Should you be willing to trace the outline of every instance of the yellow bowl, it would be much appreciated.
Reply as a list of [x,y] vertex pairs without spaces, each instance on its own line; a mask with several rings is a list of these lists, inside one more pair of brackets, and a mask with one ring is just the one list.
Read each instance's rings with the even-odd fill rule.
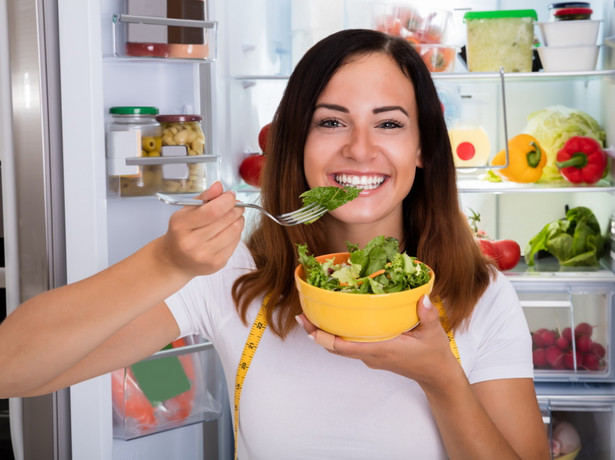
[[[434,273],[430,270],[430,279],[428,283],[413,289],[394,293],[382,294],[368,294],[346,293],[327,290],[310,285],[306,282],[303,266],[299,265],[295,271],[295,279],[303,311],[307,318],[318,328],[351,341],[371,342],[391,339],[412,328],[418,324],[417,305],[418,301],[422,296],[430,293],[434,282]],[[320,262],[333,258],[336,264],[344,262],[349,258],[349,252],[323,255],[315,258]]]

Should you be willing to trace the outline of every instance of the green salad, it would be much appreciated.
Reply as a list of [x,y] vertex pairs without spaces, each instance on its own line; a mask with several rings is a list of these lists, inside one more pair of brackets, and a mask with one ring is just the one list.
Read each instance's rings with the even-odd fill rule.
[[[359,196],[361,190],[359,188],[350,186],[348,187],[343,187],[330,186],[326,187],[316,187],[305,192],[300,195],[304,207],[313,204],[325,207],[329,212],[355,199]],[[315,218],[304,223],[308,224],[312,223],[319,218]]]
[[380,235],[370,241],[363,249],[359,249],[357,245],[346,242],[350,255],[348,261],[337,265],[330,259],[321,264],[313,255],[308,254],[307,245],[298,244],[299,262],[303,265],[306,275],[306,282],[314,286],[329,290],[349,293],[370,294],[380,294],[398,292],[415,288],[425,284],[430,280],[430,270],[426,265],[415,258],[399,252],[399,243],[397,239]]

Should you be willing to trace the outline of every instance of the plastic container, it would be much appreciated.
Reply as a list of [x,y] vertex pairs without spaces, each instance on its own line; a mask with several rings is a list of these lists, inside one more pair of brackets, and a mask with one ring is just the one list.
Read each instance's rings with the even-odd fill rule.
[[559,11],[563,9],[578,8],[590,8],[590,2],[558,2],[549,4],[548,8],[551,20],[555,20],[555,14]]
[[157,107],[129,106],[120,106],[110,108],[111,119],[107,127],[107,163],[108,185],[110,191],[121,196],[138,196],[151,195],[159,191],[162,177],[160,165],[127,165],[126,160],[130,158],[145,157],[157,157],[161,155],[161,127],[155,118],[159,111]]
[[451,72],[454,70],[457,53],[457,47],[437,44],[415,44],[414,47],[421,56],[428,68],[430,72]]
[[440,44],[445,43],[452,25],[452,12],[447,10],[419,7],[404,3],[372,3],[371,8],[371,19],[373,28],[392,35],[402,37],[413,43]]
[[555,46],[539,47],[538,51],[544,71],[548,72],[569,71],[590,71],[596,68],[599,46],[595,45],[581,45],[579,46]]
[[470,11],[465,14],[464,18],[467,28],[467,56],[468,70],[472,72],[488,72],[499,71],[502,67],[505,72],[530,72],[532,68],[532,61],[534,34],[534,23],[537,18],[536,10],[526,10]]
[[127,368],[120,369],[111,373],[113,413],[113,432],[115,438],[128,440],[196,423],[217,419],[222,413],[222,392],[226,390],[221,383],[222,371],[221,365],[211,344],[194,337],[188,337],[175,341],[151,357]]
[[[127,56],[152,57],[166,58],[169,53],[169,47],[167,41],[167,27],[160,25],[147,24],[139,23],[127,24],[126,33],[126,39],[125,52]],[[160,17],[166,16],[166,2],[162,0],[126,0],[127,13],[130,15]]]
[[590,19],[593,11],[589,8],[564,8],[554,12],[553,16],[555,21],[585,20]]
[[[205,137],[201,127],[203,117],[199,115],[183,115],[159,115],[156,120],[161,123],[162,131],[162,157],[187,157],[205,155]],[[199,193],[205,189],[205,168],[204,163],[180,163],[176,164],[162,164],[161,191],[168,193]]]
[[542,44],[546,46],[565,46],[592,45],[596,44],[601,21],[597,20],[578,20],[574,21],[563,21],[545,22],[537,23],[543,40]]

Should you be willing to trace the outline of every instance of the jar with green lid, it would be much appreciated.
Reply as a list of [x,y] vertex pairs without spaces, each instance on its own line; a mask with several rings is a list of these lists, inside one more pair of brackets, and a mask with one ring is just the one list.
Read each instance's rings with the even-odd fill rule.
[[160,157],[162,144],[161,135],[161,127],[155,116],[160,112],[156,107],[130,106],[110,107],[110,120],[107,126],[107,172],[109,179],[109,190],[122,196],[136,196],[153,195],[160,190],[162,174],[160,165],[127,165],[126,160],[130,158],[147,157]]
[[522,10],[469,11],[463,16],[467,27],[467,42],[466,46],[468,70],[472,72],[495,72],[503,68],[505,72],[530,72],[532,68],[534,33],[534,23],[537,19],[537,14],[535,10]]
[[205,138],[201,125],[203,117],[199,115],[179,114],[181,115],[160,115],[156,118],[162,128],[162,157],[186,157],[186,162],[168,163],[162,163],[162,190],[167,193],[199,193],[205,189],[205,166],[203,162],[191,162],[191,157],[201,156],[205,154]]

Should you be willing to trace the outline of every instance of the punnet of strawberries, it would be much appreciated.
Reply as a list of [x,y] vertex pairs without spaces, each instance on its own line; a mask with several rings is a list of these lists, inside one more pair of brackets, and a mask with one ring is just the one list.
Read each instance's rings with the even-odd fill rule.
[[606,349],[602,344],[592,338],[594,326],[585,322],[577,324],[575,328],[567,327],[561,330],[542,328],[532,332],[533,354],[534,369],[572,370],[591,371],[600,371],[606,369]]

